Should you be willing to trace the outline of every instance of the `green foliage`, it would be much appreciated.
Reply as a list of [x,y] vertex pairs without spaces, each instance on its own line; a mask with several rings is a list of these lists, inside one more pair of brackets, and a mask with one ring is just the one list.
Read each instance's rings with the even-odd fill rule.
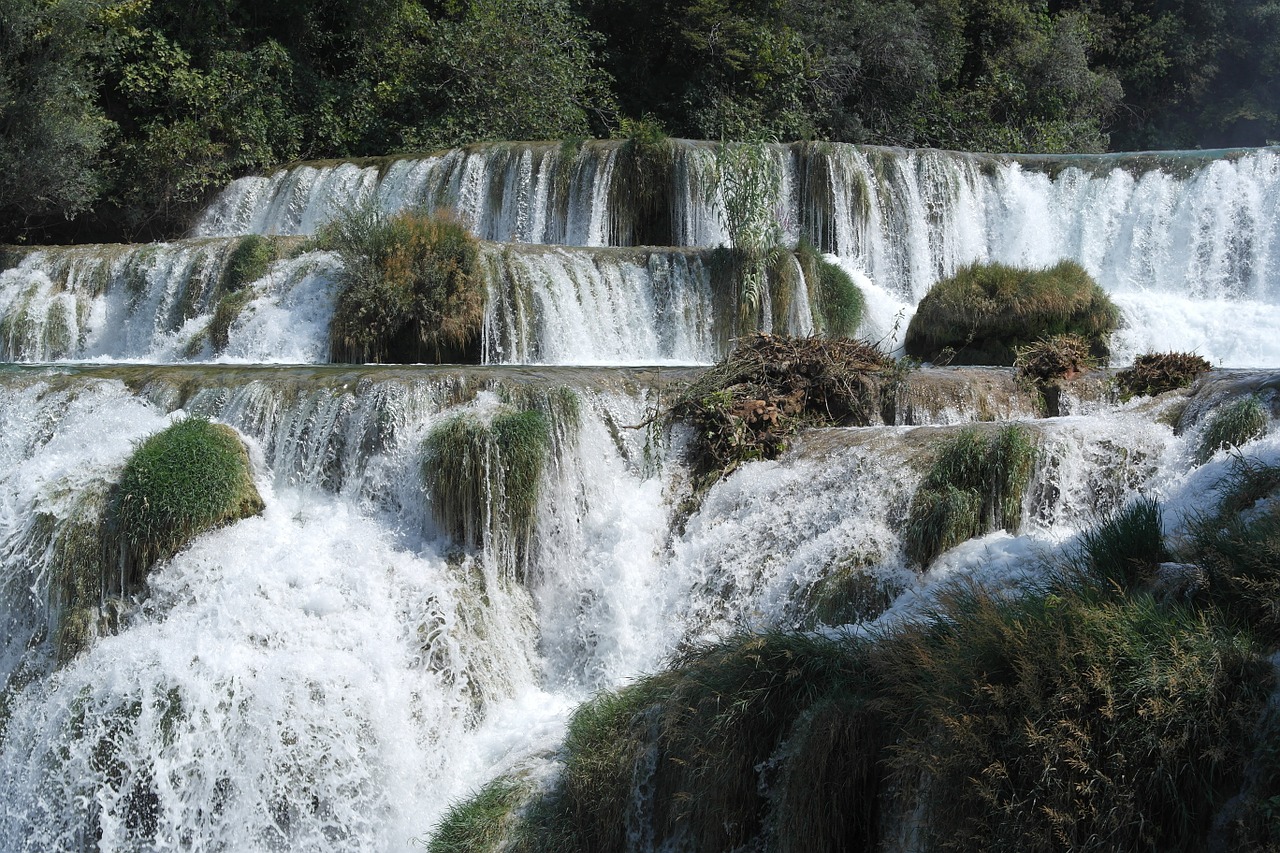
[[1218,408],[1214,413],[1205,430],[1195,457],[1198,464],[1206,462],[1219,450],[1239,447],[1265,434],[1270,422],[1269,413],[1256,395],[1250,395]]
[[478,243],[458,220],[444,212],[429,215],[411,211],[389,216],[370,204],[343,213],[324,227],[318,237],[319,244],[338,253],[344,265],[339,278],[340,291],[330,327],[332,362],[476,362],[486,293],[478,261]]
[[996,263],[975,263],[936,283],[922,300],[908,328],[905,343],[907,355],[934,361],[946,348],[954,349],[954,364],[1013,364],[1019,347],[1040,339],[1067,334],[1076,335],[1087,341],[1092,357],[1105,358],[1109,353],[1108,340],[1119,321],[1119,310],[1080,265],[1064,260],[1053,267],[1041,270],[1027,270]]
[[126,589],[141,583],[152,564],[175,555],[193,538],[209,530],[261,512],[264,505],[252,481],[247,451],[232,428],[190,416],[149,437],[136,448],[127,462],[108,513],[108,532],[120,552],[120,563]]
[[433,428],[423,442],[422,474],[430,496],[433,514],[442,528],[464,546],[496,549],[502,558],[509,560],[513,571],[521,572],[533,533],[544,468],[553,444],[548,417],[537,409],[519,410],[503,409],[486,422],[469,412],[449,417]]
[[1101,524],[1085,533],[1081,540],[1078,560],[1082,574],[1092,582],[1106,588],[1128,592],[1136,591],[1153,576],[1158,564],[1168,559],[1169,555],[1164,545],[1160,506],[1154,499],[1141,497],[1128,504]]
[[1132,366],[1117,373],[1115,377],[1122,399],[1127,400],[1135,396],[1152,396],[1188,386],[1201,373],[1212,369],[1210,363],[1201,357],[1190,353],[1171,352],[1167,353],[1147,353],[1136,357]]
[[264,276],[270,263],[275,259],[275,249],[268,238],[256,234],[243,237],[238,240],[225,263],[222,274],[221,287],[224,293],[232,293]]
[[620,148],[611,177],[611,242],[620,245],[667,245],[676,241],[671,218],[676,205],[675,200],[674,144],[662,132],[660,125],[650,119],[638,121],[623,121],[621,130],[628,136]]
[[34,220],[44,217],[70,218],[92,205],[102,184],[102,153],[113,127],[94,95],[96,80],[93,56],[101,47],[101,36],[93,24],[106,5],[98,0],[9,0],[0,14],[0,242],[14,242]]
[[974,429],[965,429],[943,445],[913,499],[907,524],[902,535],[907,555],[925,567],[940,553],[966,540],[1000,528],[1016,533],[1020,527],[1022,499],[1033,472],[1036,451],[1034,439],[1027,427],[1009,425],[987,436]]
[[796,254],[806,279],[810,284],[811,305],[817,330],[829,337],[854,337],[861,322],[864,309],[864,298],[862,292],[847,273],[837,265],[825,260],[809,240],[801,239]]
[[500,777],[488,784],[472,798],[454,805],[437,826],[427,849],[428,853],[497,853],[508,836],[515,819],[513,812],[529,794],[525,785],[506,777]]
[[907,797],[921,799],[926,848],[1015,851],[1154,849],[1199,851],[1215,811],[1240,783],[1243,747],[1267,690],[1267,675],[1247,635],[1234,635],[1212,619],[1180,608],[1163,608],[1144,597],[1097,601],[1064,588],[1013,599],[978,589],[959,588],[944,602],[937,618],[890,635],[876,651],[891,714],[899,714],[900,736],[889,749],[889,762]]
[[757,142],[722,142],[716,149],[715,168],[706,188],[709,203],[719,202],[717,208],[735,254],[738,274],[736,302],[740,335],[760,329],[761,312],[768,287],[767,259],[772,249],[781,243],[781,232],[777,218],[781,199],[781,165],[774,150],[768,144]]

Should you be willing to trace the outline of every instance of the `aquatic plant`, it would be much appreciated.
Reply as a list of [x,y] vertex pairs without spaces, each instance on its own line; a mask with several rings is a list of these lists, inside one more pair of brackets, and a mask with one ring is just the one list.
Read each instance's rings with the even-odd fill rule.
[[478,242],[456,218],[444,210],[431,214],[410,210],[392,216],[369,204],[345,211],[319,231],[317,244],[338,254],[344,266],[338,277],[340,290],[329,330],[332,362],[479,362],[478,348],[486,291],[480,268]]
[[536,409],[520,410],[505,409],[486,421],[470,412],[448,417],[430,431],[423,443],[422,474],[430,496],[433,514],[440,526],[465,547],[497,547],[518,567],[522,565],[532,536],[543,472],[551,447],[551,431],[546,415]]
[[1102,588],[1134,592],[1152,578],[1159,564],[1170,557],[1164,543],[1160,506],[1156,500],[1146,497],[1139,497],[1081,536],[1077,560],[1082,575]]
[[828,337],[852,337],[856,334],[862,319],[864,308],[864,298],[862,292],[847,273],[837,265],[826,260],[808,240],[802,238],[796,250],[796,256],[810,285],[811,303],[816,329]]
[[1206,462],[1219,450],[1238,447],[1265,434],[1270,422],[1269,413],[1256,395],[1251,395],[1222,406],[1216,410],[1207,425],[1194,458],[1199,465]]
[[474,796],[459,803],[449,810],[438,825],[427,848],[428,853],[486,853],[501,850],[517,821],[514,811],[529,795],[528,786],[508,777],[499,777],[486,785]]
[[190,416],[149,437],[138,446],[127,461],[108,513],[108,533],[117,551],[123,589],[137,588],[154,562],[170,558],[195,537],[211,529],[260,513],[265,506],[252,480],[248,454],[238,435],[230,427]]
[[1023,269],[998,263],[975,263],[957,270],[953,276],[937,282],[923,298],[908,327],[905,343],[906,354],[928,361],[937,360],[944,350],[953,351],[952,364],[1014,364],[1018,348],[1042,339],[1065,334],[1077,335],[1087,342],[1092,358],[1105,359],[1109,353],[1109,336],[1119,323],[1119,310],[1082,267],[1072,261],[1061,261],[1055,266],[1039,270]]
[[1115,380],[1122,399],[1126,400],[1134,396],[1151,396],[1187,386],[1200,374],[1212,369],[1211,363],[1196,354],[1181,352],[1163,353],[1147,353],[1136,357],[1132,366],[1116,373]]
[[239,290],[246,285],[259,279],[265,274],[271,262],[276,259],[276,251],[270,239],[262,235],[252,234],[239,239],[226,260],[221,277],[221,289],[223,293],[232,293]]
[[1020,528],[1022,499],[1033,472],[1036,447],[1030,431],[1024,426],[1012,424],[986,436],[975,429],[965,429],[943,444],[912,501],[908,520],[902,534],[905,551],[914,560],[925,567],[940,553],[968,539],[1001,528],[1014,532]]

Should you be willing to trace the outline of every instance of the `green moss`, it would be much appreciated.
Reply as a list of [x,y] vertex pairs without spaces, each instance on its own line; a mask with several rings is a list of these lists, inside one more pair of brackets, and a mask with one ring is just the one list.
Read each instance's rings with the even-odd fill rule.
[[1219,450],[1238,447],[1265,434],[1270,422],[1269,414],[1259,399],[1253,394],[1223,406],[1216,410],[1207,426],[1195,456],[1197,463],[1207,462]]
[[252,301],[256,294],[251,289],[241,289],[222,296],[216,305],[207,330],[208,339],[215,353],[222,353],[229,344],[229,336],[230,328],[246,306]]
[[839,561],[824,572],[821,578],[804,591],[802,606],[803,622],[810,629],[820,625],[837,626],[867,621],[881,615],[901,591],[899,587],[867,570],[875,561],[874,555],[853,555]]
[[540,410],[502,410],[487,423],[469,412],[449,417],[430,431],[423,444],[423,475],[431,500],[433,514],[441,527],[466,547],[497,547],[518,564],[523,562],[533,531],[544,469],[552,445],[548,419]]
[[264,276],[270,264],[275,258],[275,250],[271,242],[267,237],[255,234],[240,238],[228,257],[222,270],[221,289],[224,294],[233,293]]
[[451,807],[439,824],[427,848],[428,853],[495,853],[503,849],[517,820],[514,810],[528,797],[529,791],[526,785],[507,777],[500,777],[487,785],[473,797]]
[[1147,353],[1136,357],[1132,366],[1116,374],[1115,381],[1124,400],[1140,395],[1151,396],[1187,386],[1201,373],[1212,370],[1210,363],[1202,357],[1190,353],[1170,352],[1166,353]]
[[108,526],[120,553],[120,563],[126,586],[137,586],[155,562],[172,557],[193,538],[209,530],[261,512],[264,505],[252,480],[247,450],[233,429],[194,416],[173,424],[142,442],[127,461],[109,511]]
[[53,634],[55,652],[59,662],[66,662],[87,648],[97,633],[105,615],[102,611],[104,600],[108,594],[107,574],[112,567],[105,565],[106,553],[104,546],[104,519],[109,500],[109,490],[103,485],[87,489],[77,497],[68,515],[55,529],[49,554],[50,588],[51,602],[59,615]]
[[864,298],[861,291],[846,272],[838,266],[825,260],[811,243],[802,238],[796,253],[810,287],[811,306],[817,330],[828,337],[855,337],[861,323],[864,310]]
[[1078,335],[1086,341],[1094,358],[1105,359],[1109,353],[1109,337],[1119,323],[1119,310],[1078,263],[1063,261],[1052,267],[1040,270],[1021,269],[997,263],[971,265],[958,270],[954,276],[937,282],[921,302],[906,332],[906,354],[929,361],[936,361],[945,349],[954,351],[953,363],[1013,365],[1018,348],[1040,339],[1066,334]]
[[344,265],[339,277],[340,291],[330,329],[331,362],[478,362],[486,289],[479,264],[479,243],[456,218],[443,212],[431,215],[413,211],[388,216],[370,205],[349,211],[324,227],[318,236],[319,245],[338,253]]
[[1000,528],[1016,533],[1020,526],[1022,499],[1034,468],[1035,443],[1029,429],[1018,425],[1009,425],[987,436],[974,429],[963,430],[942,447],[913,500],[903,539],[908,556],[925,567],[940,553],[966,540]]

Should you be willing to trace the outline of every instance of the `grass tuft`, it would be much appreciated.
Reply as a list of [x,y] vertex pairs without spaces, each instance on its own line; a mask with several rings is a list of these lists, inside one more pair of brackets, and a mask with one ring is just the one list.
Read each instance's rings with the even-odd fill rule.
[[526,785],[507,777],[501,777],[488,784],[471,798],[453,805],[440,822],[427,848],[428,853],[496,853],[504,848],[518,819],[515,811],[530,795]]
[[796,252],[806,279],[810,284],[810,295],[815,324],[819,332],[830,338],[851,338],[856,335],[864,313],[864,298],[862,293],[849,275],[838,266],[826,260],[809,241],[802,238]]
[[966,540],[1002,528],[1015,533],[1020,528],[1022,499],[1033,472],[1036,448],[1031,432],[1024,426],[1009,425],[988,436],[972,429],[963,430],[943,446],[913,499],[903,539],[908,557],[926,567],[938,554]]
[[1182,352],[1146,353],[1135,358],[1133,365],[1119,372],[1115,378],[1123,400],[1127,400],[1135,396],[1152,396],[1188,386],[1200,374],[1212,369],[1210,363],[1198,355]]
[[1079,568],[1090,581],[1103,587],[1130,592],[1136,591],[1152,578],[1159,564],[1170,557],[1163,540],[1161,511],[1158,502],[1150,498],[1140,497],[1122,508],[1101,524],[1086,532],[1081,539],[1078,557]]
[[322,228],[317,238],[320,246],[338,253],[344,265],[339,277],[341,289],[330,328],[331,361],[337,362],[477,362],[486,291],[479,264],[479,244],[460,221],[445,211],[429,214],[413,211],[390,215],[370,204],[347,211]]
[[170,558],[200,533],[261,512],[265,505],[252,481],[248,454],[237,434],[229,427],[190,416],[149,437],[136,448],[126,464],[108,513],[108,530],[118,548],[123,586],[127,589],[139,585],[154,562]]
[[1222,406],[1214,413],[1205,430],[1195,457],[1197,463],[1202,464],[1207,461],[1219,450],[1239,447],[1265,434],[1270,422],[1269,414],[1257,396],[1251,395]]
[[276,252],[269,238],[257,234],[240,237],[222,269],[221,288],[223,293],[233,293],[264,276],[270,264],[276,257]]
[[975,263],[936,283],[921,301],[909,325],[905,341],[907,355],[933,362],[946,350],[955,351],[951,363],[1013,365],[1019,348],[1039,340],[1067,334],[1078,336],[1087,343],[1091,357],[1104,360],[1109,354],[1109,336],[1119,324],[1119,310],[1082,267],[1071,261],[1063,261],[1052,267],[1038,270],[1022,269],[998,263]]

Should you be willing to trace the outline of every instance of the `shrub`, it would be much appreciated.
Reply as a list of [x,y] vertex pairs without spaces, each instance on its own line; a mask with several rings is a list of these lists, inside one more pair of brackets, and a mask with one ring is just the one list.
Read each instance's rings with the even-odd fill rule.
[[193,538],[208,530],[260,513],[265,505],[252,481],[248,453],[233,429],[193,416],[173,424],[142,442],[127,461],[109,512],[109,529],[120,551],[126,589],[141,583],[151,565],[174,555]]
[[1210,363],[1201,357],[1190,353],[1170,352],[1166,353],[1149,353],[1138,356],[1132,366],[1119,372],[1115,378],[1123,399],[1141,395],[1151,396],[1187,386],[1201,373],[1212,369]]
[[1035,444],[1028,428],[1010,424],[987,437],[973,429],[965,429],[943,445],[913,499],[903,538],[907,555],[925,567],[940,553],[968,539],[1001,528],[1017,533],[1021,523],[1021,503],[1034,468]]
[[933,362],[946,349],[954,350],[953,363],[1013,365],[1019,347],[1041,339],[1067,334],[1076,335],[1086,341],[1092,358],[1107,358],[1109,337],[1119,323],[1119,310],[1082,267],[1072,261],[1063,261],[1052,267],[1040,270],[1021,269],[997,263],[975,263],[936,283],[922,300],[906,331],[905,348],[908,355]]
[[864,310],[864,298],[862,293],[849,275],[838,266],[827,261],[809,241],[801,239],[796,254],[809,286],[810,297],[816,329],[828,337],[854,337],[861,322]]
[[500,411],[487,423],[469,412],[450,417],[432,429],[424,441],[423,477],[431,498],[432,511],[441,527],[466,547],[495,548],[513,569],[522,568],[532,536],[543,470],[552,441],[547,417],[537,410]]
[[1257,397],[1250,395],[1223,406],[1216,411],[1208,423],[1195,456],[1196,461],[1201,464],[1207,461],[1219,450],[1241,446],[1265,434],[1269,423],[1269,414]]
[[339,277],[340,291],[330,329],[331,360],[364,362],[479,361],[479,337],[486,295],[478,260],[478,243],[455,217],[442,211],[430,216],[413,210],[389,216],[370,204],[341,214],[322,229],[318,236],[319,245],[338,253],[344,265]]

